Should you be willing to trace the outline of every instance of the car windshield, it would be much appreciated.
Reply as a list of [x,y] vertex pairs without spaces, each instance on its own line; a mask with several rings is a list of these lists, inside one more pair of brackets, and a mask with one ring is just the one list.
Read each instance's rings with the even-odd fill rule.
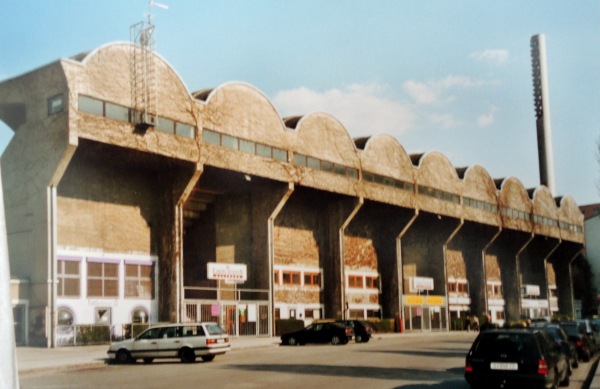
[[210,324],[206,325],[206,327],[207,330],[210,335],[221,335],[225,334],[225,333],[221,327],[215,324]]
[[577,325],[563,325],[563,328],[568,335],[572,336],[576,336],[580,334],[579,331],[579,329]]
[[531,333],[496,333],[490,332],[479,335],[479,341],[474,350],[474,354],[486,358],[491,359],[496,358],[500,355],[507,355],[510,359],[519,358],[527,358],[534,355],[536,351],[535,342]]

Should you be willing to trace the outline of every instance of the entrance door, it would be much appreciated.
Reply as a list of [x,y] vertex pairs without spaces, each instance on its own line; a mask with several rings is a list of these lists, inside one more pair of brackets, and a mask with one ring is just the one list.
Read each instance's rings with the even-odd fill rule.
[[231,335],[237,335],[236,329],[237,327],[237,308],[234,304],[234,306],[227,306],[226,309],[226,329],[228,334]]

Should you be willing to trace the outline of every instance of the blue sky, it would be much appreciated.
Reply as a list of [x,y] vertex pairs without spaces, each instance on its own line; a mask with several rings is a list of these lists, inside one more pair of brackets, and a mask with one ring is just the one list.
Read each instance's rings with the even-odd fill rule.
[[[442,151],[457,168],[480,163],[495,178],[515,176],[527,187],[538,187],[539,179],[531,72],[530,37],[544,33],[546,41],[557,195],[571,195],[581,205],[600,201],[598,183],[600,176],[596,143],[600,135],[599,119],[595,119],[600,103],[600,1],[511,0],[499,1],[471,0],[440,1],[268,0],[226,1],[162,0],[170,9],[153,8],[158,53],[175,68],[191,92],[233,81],[247,82],[266,94],[282,116],[324,111],[338,118],[353,137],[387,133],[397,138],[407,152]],[[0,82],[58,59],[94,49],[106,43],[129,40],[129,26],[144,19],[148,11],[147,0],[0,0]],[[0,151],[9,142],[12,131],[0,122]]]

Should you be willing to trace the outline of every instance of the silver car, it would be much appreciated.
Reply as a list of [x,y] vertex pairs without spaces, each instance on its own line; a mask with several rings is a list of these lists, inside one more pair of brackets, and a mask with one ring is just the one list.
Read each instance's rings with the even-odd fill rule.
[[199,356],[204,362],[212,361],[216,355],[223,354],[230,350],[231,346],[228,336],[217,323],[180,323],[178,324],[159,325],[148,329],[133,339],[112,343],[107,352],[110,358],[119,363],[129,363],[134,362],[138,359],[142,359],[146,363],[150,363],[156,358],[177,358],[186,363],[193,363]]

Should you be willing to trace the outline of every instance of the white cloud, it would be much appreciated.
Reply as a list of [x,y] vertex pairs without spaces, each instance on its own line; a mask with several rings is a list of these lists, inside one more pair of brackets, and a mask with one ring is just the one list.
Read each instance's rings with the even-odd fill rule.
[[342,89],[336,88],[321,92],[304,87],[279,92],[273,97],[272,101],[282,116],[305,114],[316,111],[325,112],[340,120],[352,136],[369,135],[380,133],[386,133],[397,135],[405,132],[415,125],[416,114],[411,105],[385,96],[387,87],[376,84],[354,84]]
[[509,56],[509,51],[504,49],[485,49],[487,50],[472,53],[471,57],[481,62],[489,62],[501,65],[505,64],[508,60]]
[[456,100],[455,96],[448,93],[457,88],[477,88],[497,84],[497,81],[483,80],[476,80],[467,76],[449,75],[441,79],[432,81],[425,83],[412,80],[406,81],[403,85],[404,91],[413,99],[416,104],[426,105],[430,105],[438,103],[447,103]]
[[483,114],[478,117],[477,122],[478,126],[482,127],[486,127],[492,125],[495,121],[495,115],[498,109],[496,107],[492,107],[488,113]]

